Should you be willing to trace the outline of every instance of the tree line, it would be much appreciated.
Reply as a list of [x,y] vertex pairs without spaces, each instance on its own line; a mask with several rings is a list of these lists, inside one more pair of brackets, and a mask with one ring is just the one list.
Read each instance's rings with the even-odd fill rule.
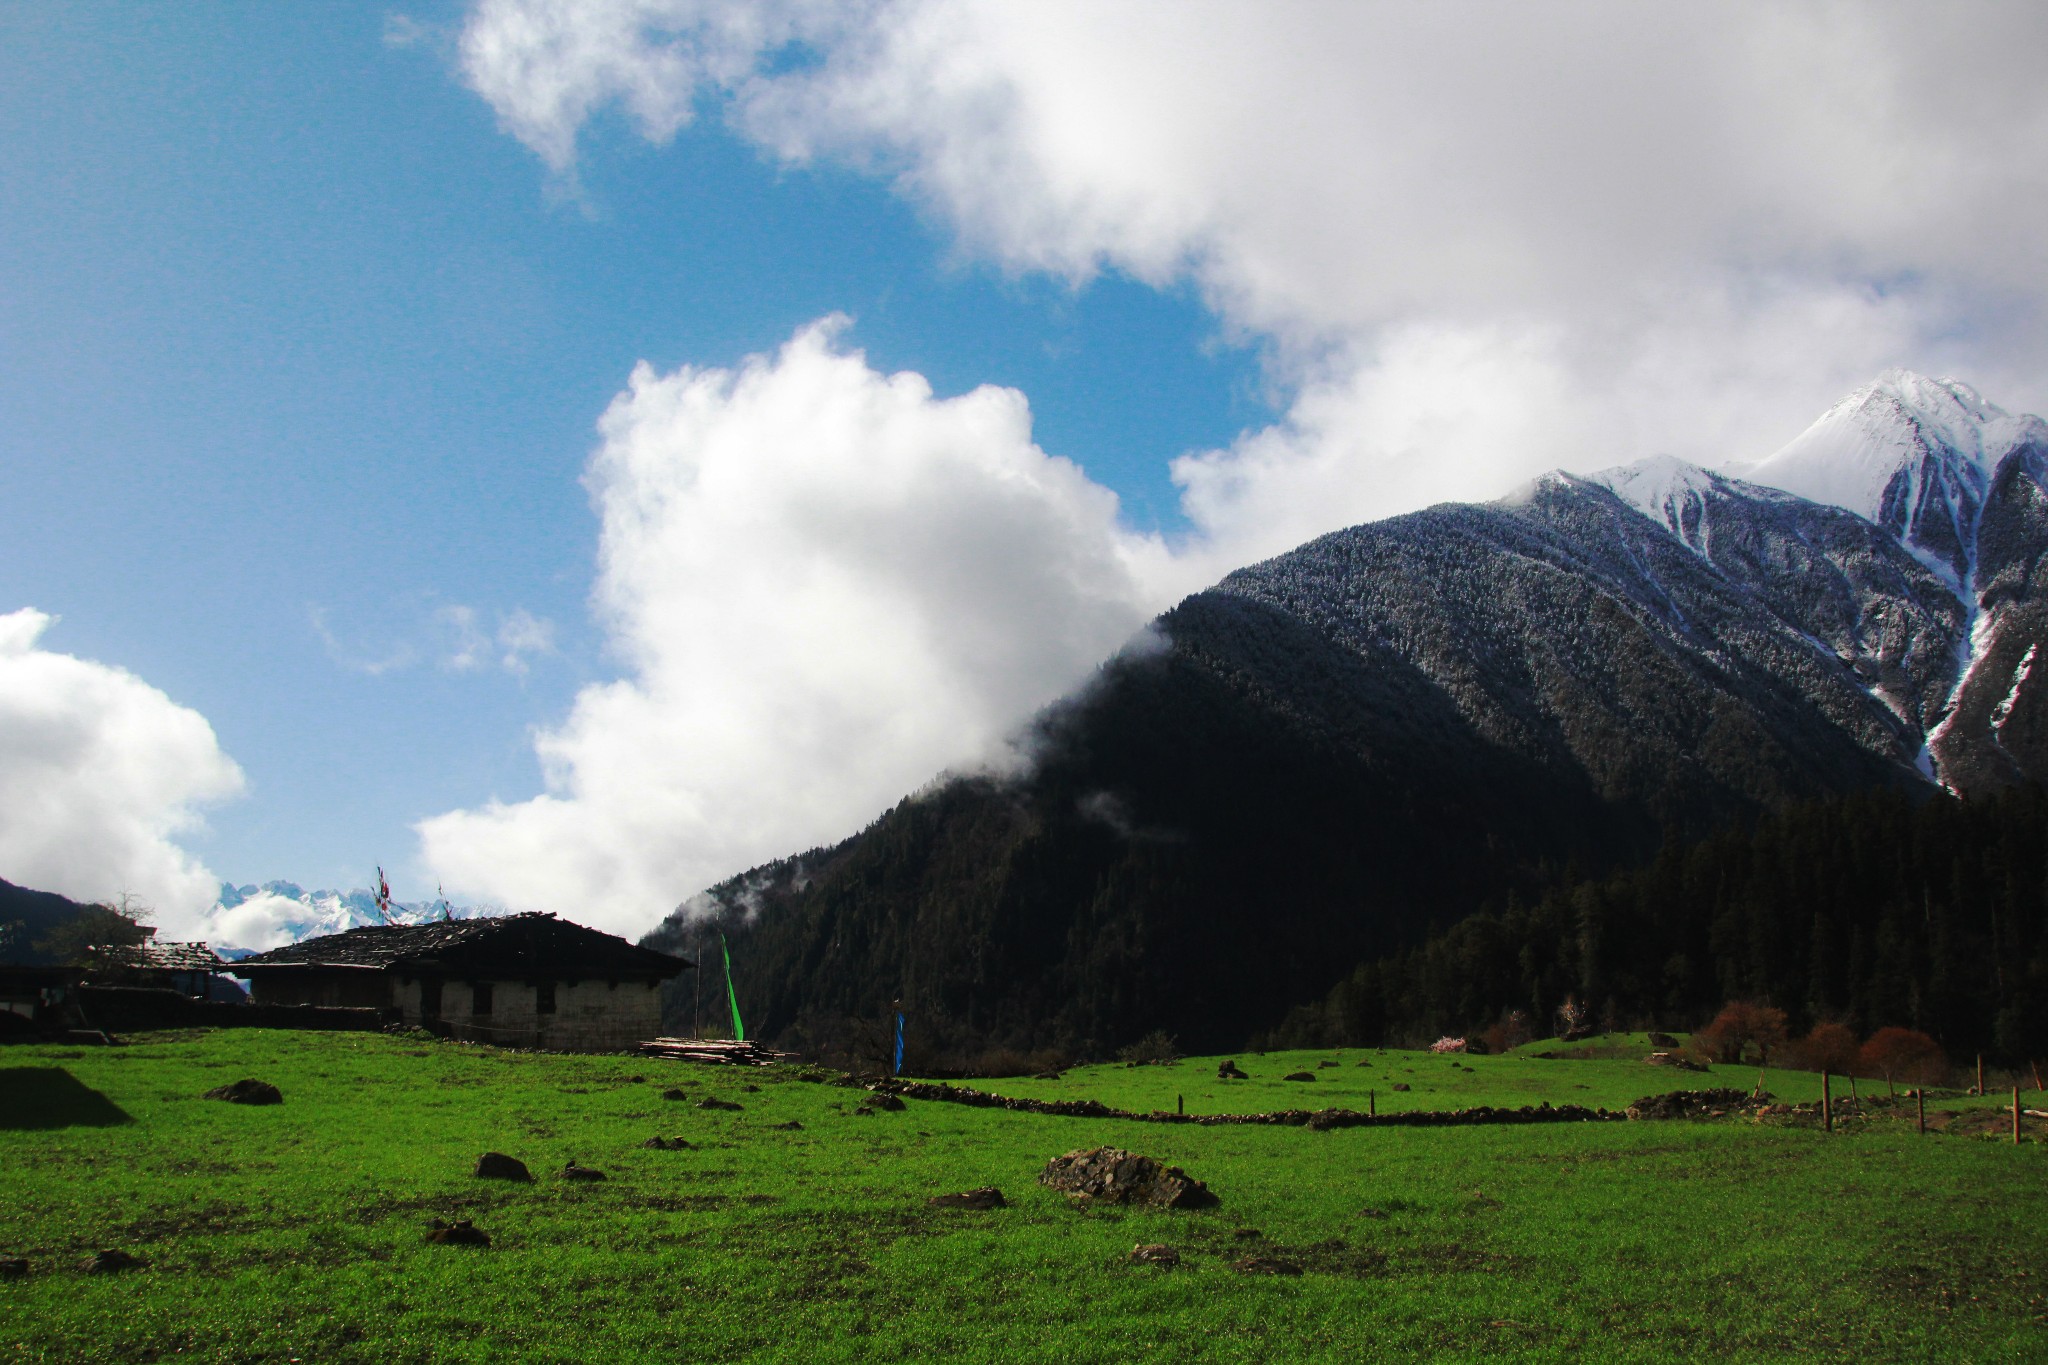
[[2017,1064],[2048,1056],[2048,794],[2031,785],[1968,800],[1945,795],[1920,800],[1882,791],[1794,805],[1693,842],[1671,837],[1648,865],[1597,876],[1563,874],[1539,896],[1509,896],[1419,945],[1364,962],[1318,1002],[1296,1008],[1263,1040],[1272,1046],[1361,1045],[1481,1031],[1518,1011],[1545,1021],[1569,998],[1586,1004],[1603,1025],[1690,1029],[1707,1024],[1728,1001],[1753,1001],[1783,1011],[1795,1031],[1834,1021],[1865,1036],[1891,1026],[1925,1032],[1956,1057],[1982,1053]]

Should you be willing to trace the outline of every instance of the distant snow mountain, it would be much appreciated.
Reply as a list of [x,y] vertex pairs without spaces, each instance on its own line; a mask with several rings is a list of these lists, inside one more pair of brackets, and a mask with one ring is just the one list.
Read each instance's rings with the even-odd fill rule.
[[1780,451],[1741,470],[1741,480],[1664,456],[1589,475],[1738,581],[1769,589],[1779,614],[1837,655],[1918,736],[1923,771],[1959,792],[2048,776],[2048,703],[2031,673],[2038,646],[2048,631],[2048,608],[2032,586],[2048,542],[2048,421],[1999,409],[1966,384],[1895,369],[1846,397]]
[[1847,508],[1886,529],[1945,577],[1958,596],[1968,595],[1973,581],[1977,533],[2000,469],[2016,458],[2039,481],[2048,451],[2048,423],[2033,415],[2012,415],[1983,399],[1973,387],[1952,379],[1932,379],[1906,370],[1892,370],[1841,400],[1785,447],[1743,473],[1750,481],[1793,492],[1812,501]]
[[460,919],[479,917],[497,912],[485,907],[457,906],[444,902],[390,902],[388,913],[378,910],[375,893],[369,889],[308,891],[289,881],[237,886],[224,882],[211,915],[213,929],[209,939],[217,950],[232,958],[305,939],[370,925],[424,923],[445,917]]

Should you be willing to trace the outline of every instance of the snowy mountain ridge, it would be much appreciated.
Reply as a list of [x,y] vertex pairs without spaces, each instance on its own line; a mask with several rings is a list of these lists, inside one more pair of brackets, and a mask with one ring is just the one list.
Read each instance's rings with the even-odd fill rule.
[[2033,466],[2037,481],[2048,450],[2048,422],[2029,414],[2013,415],[1989,402],[1967,383],[1894,369],[1845,397],[1783,448],[1742,473],[1746,479],[1850,510],[1887,529],[1945,577],[1960,597],[1970,592],[1975,566],[1973,550],[1983,506],[2001,465],[2016,453]]
[[[1662,526],[1703,559],[1751,586],[1776,576],[1793,595],[1793,610],[1777,614],[1858,673],[1866,690],[1905,722],[1922,743],[1921,769],[1953,789],[2048,774],[2021,734],[2035,729],[2027,684],[2035,647],[2048,625],[2048,608],[2032,600],[2033,567],[2048,549],[2048,421],[2001,409],[1961,382],[1892,369],[1837,403],[1801,435],[1765,460],[1719,472],[1663,455],[1583,476]],[[1881,533],[1926,571],[1915,574],[1838,519],[1841,511]],[[1796,580],[1817,570],[1838,580],[1824,592]],[[1819,509],[1839,510],[1834,525]]]
[[294,883],[280,880],[240,886],[224,882],[210,916],[210,942],[225,956],[232,958],[309,938],[376,924],[418,924],[446,917],[460,919],[483,917],[499,912],[491,907],[457,906],[444,902],[390,902],[387,913],[379,910],[374,892],[368,889],[308,891]]

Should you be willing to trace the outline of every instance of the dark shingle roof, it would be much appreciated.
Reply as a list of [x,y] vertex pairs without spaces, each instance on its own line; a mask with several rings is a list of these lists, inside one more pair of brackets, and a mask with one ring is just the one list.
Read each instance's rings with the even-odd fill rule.
[[96,963],[119,968],[184,972],[221,972],[228,965],[203,942],[146,942],[131,945],[93,945],[87,951]]
[[508,973],[524,976],[542,974],[558,978],[667,978],[693,966],[688,960],[635,945],[624,939],[542,913],[512,915],[421,924],[368,926],[306,940],[240,960],[234,970],[323,966]]

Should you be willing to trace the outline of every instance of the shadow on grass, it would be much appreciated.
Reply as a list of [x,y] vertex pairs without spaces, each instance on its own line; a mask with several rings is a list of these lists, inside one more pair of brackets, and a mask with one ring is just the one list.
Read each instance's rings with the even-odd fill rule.
[[99,1092],[84,1085],[63,1068],[57,1067],[0,1067],[0,1130],[53,1129],[71,1127],[110,1127],[133,1122],[133,1118]]

